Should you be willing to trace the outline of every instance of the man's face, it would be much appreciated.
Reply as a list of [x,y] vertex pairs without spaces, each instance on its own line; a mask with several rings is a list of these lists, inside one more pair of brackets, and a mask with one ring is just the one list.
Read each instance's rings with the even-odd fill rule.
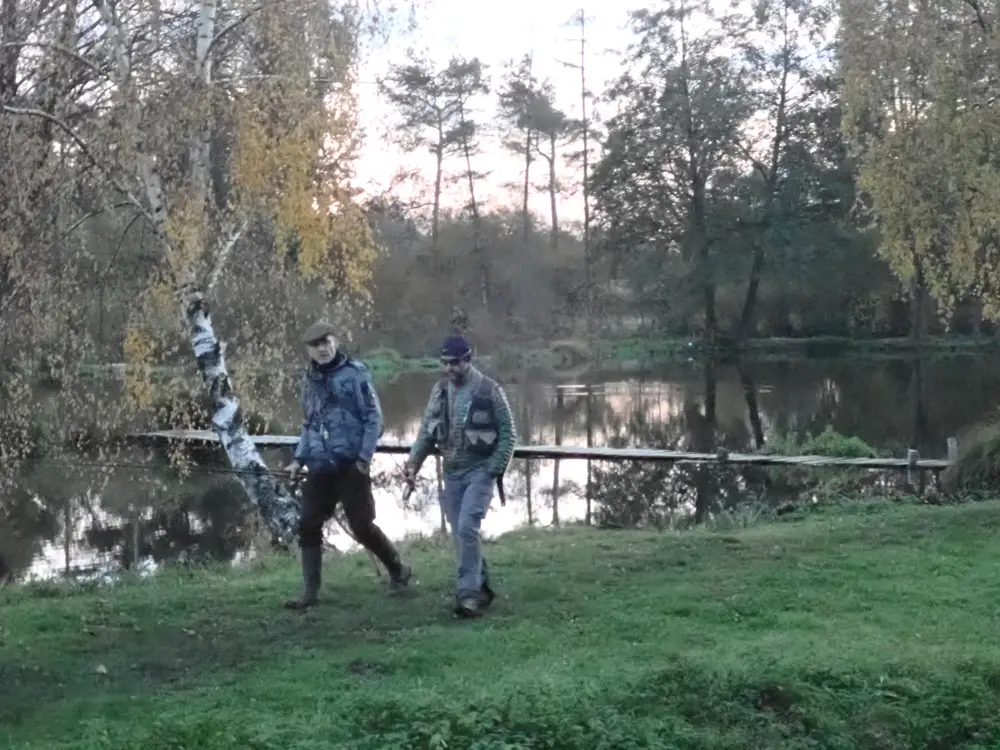
[[462,359],[448,358],[442,358],[441,363],[442,367],[445,372],[447,377],[453,382],[458,382],[463,380],[470,366],[470,362]]
[[309,343],[306,347],[310,358],[321,365],[329,363],[335,358],[337,351],[337,344],[336,339],[332,336],[328,336],[323,339]]

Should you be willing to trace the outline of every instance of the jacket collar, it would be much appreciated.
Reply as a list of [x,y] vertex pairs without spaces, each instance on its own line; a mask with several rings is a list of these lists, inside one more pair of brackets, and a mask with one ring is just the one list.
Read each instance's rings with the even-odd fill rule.
[[319,364],[313,360],[310,361],[307,373],[309,378],[315,381],[321,380],[331,375],[340,369],[347,363],[348,357],[343,351],[339,350],[331,362],[324,365]]

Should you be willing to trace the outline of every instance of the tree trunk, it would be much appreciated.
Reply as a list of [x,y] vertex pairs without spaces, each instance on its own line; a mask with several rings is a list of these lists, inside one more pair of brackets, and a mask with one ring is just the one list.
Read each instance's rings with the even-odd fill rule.
[[761,281],[765,257],[763,240],[759,239],[753,244],[752,260],[747,291],[741,314],[739,329],[739,339],[743,341],[755,335],[755,317],[759,286]]
[[436,164],[433,203],[431,248],[433,256],[437,257],[439,250],[440,201],[442,189],[443,169],[443,154],[444,144],[443,125],[439,125],[439,136],[437,146],[435,150]]
[[[275,481],[246,429],[240,404],[233,390],[221,345],[215,334],[208,306],[197,282],[194,268],[180,268],[175,278],[197,365],[212,403],[212,424],[236,477],[240,482],[272,533],[272,543],[282,546],[289,544],[297,531],[300,507],[284,485]],[[138,176],[145,189],[148,217],[156,228],[165,247],[171,247],[167,230],[168,210],[161,183],[151,156],[140,150],[138,154]],[[123,34],[106,2],[100,1],[97,5],[107,29],[120,92],[135,107],[132,116],[138,121],[140,104],[131,85],[126,47]],[[200,22],[197,45],[196,75],[200,86],[210,82],[209,51],[215,23],[214,1],[204,0],[199,12]],[[208,180],[207,161],[209,157],[204,138],[211,117],[207,115],[199,126],[193,128],[191,150],[198,158],[190,167],[190,185],[195,201],[205,197],[204,182]],[[217,258],[216,266],[208,276],[208,287],[221,271],[226,256],[239,235],[239,230],[228,238]],[[199,205],[204,212],[206,207],[203,201]]]
[[[771,146],[770,162],[766,173],[758,166],[767,188],[767,208],[761,224],[761,231],[766,231],[774,219],[779,167],[787,130],[786,121],[787,117],[788,75],[791,62],[789,43],[786,26],[785,44],[783,52],[783,63],[775,119],[775,131]],[[748,288],[741,314],[739,330],[739,339],[744,341],[755,333],[755,319],[758,295],[765,259],[765,247],[764,238],[758,234],[754,243]],[[786,17],[788,9],[786,5]]]
[[737,368],[741,383],[745,396],[751,428],[756,447],[759,449],[765,446],[765,440],[756,389],[755,385],[748,372],[743,365],[738,363]]
[[916,271],[911,283],[910,333],[912,340],[921,341],[925,334],[925,307],[926,287],[921,260],[915,258]]
[[[554,462],[552,496],[552,525],[557,528],[560,524],[559,509],[560,487],[560,459],[556,458]],[[554,417],[555,439],[556,446],[562,445],[563,394],[562,390],[558,390],[557,395],[556,408]]]
[[481,300],[484,309],[489,310],[490,283],[489,276],[489,269],[485,259],[485,254],[482,242],[482,230],[474,186],[475,182],[471,162],[471,153],[468,139],[464,139],[462,145],[467,167],[467,175],[470,194],[470,208],[472,217],[474,240],[474,252],[479,269]]
[[17,70],[20,57],[21,47],[13,44],[17,31],[17,16],[18,4],[17,0],[1,0],[0,5],[0,42],[11,44],[0,49],[0,104],[13,103],[17,90]]
[[[714,355],[710,355],[704,369],[705,387],[704,416],[700,427],[697,450],[710,453],[716,450],[716,409],[717,379]],[[718,469],[706,463],[695,467],[696,482],[695,522],[700,523],[706,520],[714,505],[714,490],[716,485],[714,473]]]
[[184,310],[191,337],[192,347],[203,382],[211,398],[213,410],[212,425],[219,438],[231,466],[250,499],[260,512],[272,534],[272,542],[281,546],[289,544],[297,531],[300,509],[297,501],[291,496],[283,483],[274,480],[246,428],[240,403],[233,390],[222,349],[214,331],[208,307],[199,292],[187,291]]
[[526,251],[529,243],[531,224],[529,208],[530,174],[531,165],[533,160],[531,155],[533,131],[529,128],[526,133],[525,150],[525,166],[522,201],[523,233],[523,246]]
[[[530,459],[523,459],[526,489],[526,498],[527,522],[530,527],[534,522],[533,514],[532,471],[532,464]],[[527,393],[524,393],[523,398],[522,420],[524,435],[524,444],[530,444],[532,437],[532,427],[530,414],[530,410],[528,404]],[[527,378],[525,378],[525,391],[527,386]]]
[[[593,426],[594,416],[593,387],[588,385],[586,397],[586,422],[587,444],[588,448],[592,448],[594,443]],[[592,522],[593,484],[593,469],[592,460],[588,458],[587,463],[586,496],[585,524],[589,526]]]
[[558,250],[559,238],[559,229],[557,205],[557,186],[556,161],[556,137],[554,134],[550,136],[550,153],[547,157],[549,165],[549,188],[551,219],[551,228],[550,245],[553,250]]
[[[589,125],[587,117],[587,95],[585,58],[586,44],[585,27],[586,19],[583,9],[580,9],[580,26],[581,30],[580,45],[581,118],[583,147],[582,158],[582,166],[583,170],[582,181],[584,223],[583,227],[584,235],[585,307],[585,326],[588,337],[593,335],[593,293],[592,260],[590,242],[589,174]],[[587,523],[590,524],[590,463],[588,460],[588,500]]]

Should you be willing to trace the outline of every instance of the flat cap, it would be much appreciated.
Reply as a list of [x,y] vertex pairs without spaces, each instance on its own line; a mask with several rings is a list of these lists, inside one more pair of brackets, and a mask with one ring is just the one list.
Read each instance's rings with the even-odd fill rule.
[[318,321],[307,328],[302,337],[303,343],[310,344],[321,340],[327,337],[336,335],[336,330],[333,325],[325,321]]

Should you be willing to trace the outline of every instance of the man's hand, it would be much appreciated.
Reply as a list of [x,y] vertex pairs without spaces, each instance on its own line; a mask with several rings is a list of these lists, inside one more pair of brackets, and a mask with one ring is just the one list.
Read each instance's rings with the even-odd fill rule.
[[356,469],[362,474],[368,476],[370,471],[370,467],[369,463],[362,460],[356,460],[355,465]]
[[285,471],[289,472],[290,478],[294,481],[300,471],[303,475],[308,473],[308,468],[303,466],[296,460],[285,467]]
[[411,465],[407,464],[404,464],[403,471],[405,485],[403,495],[403,499],[404,503],[408,500],[411,494],[415,489],[415,485],[416,473]]
[[403,471],[404,475],[404,479],[407,484],[411,485],[415,484],[416,476],[416,472],[413,467],[409,464],[404,464]]

